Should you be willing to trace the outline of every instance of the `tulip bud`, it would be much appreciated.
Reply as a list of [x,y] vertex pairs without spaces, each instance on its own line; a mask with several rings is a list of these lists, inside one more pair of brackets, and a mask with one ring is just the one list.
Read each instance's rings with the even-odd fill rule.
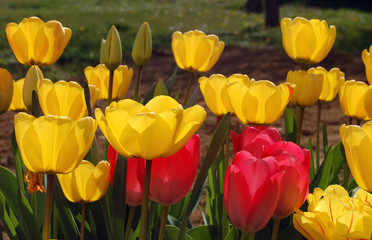
[[100,56],[100,63],[105,64],[108,69],[112,71],[116,69],[120,64],[122,59],[122,50],[120,36],[115,26],[113,25],[110,30],[107,36],[106,41],[104,38],[101,43]]
[[13,80],[11,74],[5,69],[0,68],[0,114],[6,112],[8,109],[11,103],[13,94]]
[[150,60],[152,52],[152,42],[151,31],[148,23],[144,22],[141,26],[137,33],[136,37],[134,41],[132,52],[132,58],[136,65],[137,65],[141,66],[145,64]]
[[42,73],[39,67],[35,65],[34,65],[29,68],[24,81],[23,94],[23,100],[26,107],[31,111],[32,109],[32,92],[34,89],[37,93],[38,92],[39,82],[44,78]]

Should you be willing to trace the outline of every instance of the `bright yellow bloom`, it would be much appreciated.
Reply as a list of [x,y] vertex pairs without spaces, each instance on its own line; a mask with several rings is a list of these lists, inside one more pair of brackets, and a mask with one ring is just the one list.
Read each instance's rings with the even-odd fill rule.
[[308,20],[301,17],[297,17],[293,19],[287,18],[283,18],[281,21],[282,38],[283,46],[288,56],[298,63],[305,64],[313,64],[318,63],[324,59],[330,51],[334,43],[336,35],[336,28],[332,24],[329,28],[326,21],[317,19]]
[[27,110],[27,108],[24,103],[23,98],[23,92],[24,78],[22,78],[17,81],[13,81],[13,94],[12,101],[10,105],[8,110],[13,111],[23,111]]
[[[66,116],[76,121],[83,117],[88,116],[88,113],[85,98],[84,89],[76,82],[72,81],[68,82],[61,80],[54,83],[48,79],[43,79],[40,83],[38,93],[40,106],[45,116],[46,115]],[[99,94],[99,90],[93,85],[89,85],[90,94],[91,98],[91,105],[93,106]]]
[[29,18],[24,18],[19,24],[13,23],[8,23],[6,27],[6,34],[10,45],[14,54],[20,63],[28,65],[36,65],[40,66],[52,64],[60,57],[71,37],[71,29],[62,26],[61,22],[55,21],[49,21],[45,23],[37,17],[31,17]]
[[346,116],[356,118],[362,120],[370,120],[372,116],[368,116],[367,111],[365,107],[365,98],[369,91],[369,87],[366,83],[359,81],[352,80],[348,80],[340,85],[339,94],[339,99],[342,110]]
[[25,78],[23,86],[23,100],[26,107],[31,111],[32,111],[32,93],[34,90],[37,94],[40,82],[44,77],[39,67],[35,65],[32,65],[27,72]]
[[352,175],[357,183],[362,189],[372,192],[372,177],[371,173],[372,169],[372,164],[370,156],[370,152],[372,148],[372,121],[369,121],[362,126],[362,127],[355,125],[346,126],[344,123],[340,128],[340,136],[344,146],[346,156]]
[[372,85],[372,58],[370,54],[372,53],[372,45],[371,45],[368,53],[367,49],[364,49],[362,53],[362,59],[365,66],[365,71],[367,79],[370,85],[371,83]]
[[310,73],[319,74],[323,76],[323,84],[321,93],[319,97],[319,101],[324,102],[329,102],[333,100],[337,94],[338,93],[340,84],[344,82],[345,78],[344,79],[345,74],[338,68],[333,68],[329,71],[328,71],[322,67],[315,67],[317,68],[312,68],[307,71]]
[[141,66],[145,64],[150,60],[152,53],[152,42],[151,31],[148,23],[144,22],[141,26],[137,33],[133,46],[132,53],[132,58],[136,65],[137,65]]
[[214,74],[208,78],[206,77],[201,77],[199,80],[200,85],[200,89],[204,97],[206,103],[211,112],[218,116],[223,115],[229,112],[233,113],[234,112],[229,100],[226,89],[228,84],[234,82],[241,82],[245,85],[249,86],[251,81],[247,75],[239,74],[234,74],[227,78],[220,74]]
[[266,80],[256,81],[253,79],[249,82],[234,82],[227,85],[227,93],[232,107],[238,119],[245,124],[271,124],[277,121],[283,113],[288,103],[291,98],[294,86],[288,83],[282,83],[277,86],[271,82]]
[[13,80],[11,75],[6,69],[0,68],[0,114],[6,112],[9,108],[10,105],[12,101],[13,91]]
[[[93,85],[100,89],[100,93],[98,99],[102,100],[106,100],[108,98],[109,78],[109,71],[104,64],[99,64],[94,68],[90,66],[85,68],[84,71],[87,80],[89,84]],[[112,97],[113,100],[119,100],[125,97],[127,93],[131,83],[133,75],[133,69],[129,68],[125,65],[120,65],[114,72],[113,88]]]
[[290,102],[295,105],[303,107],[310,106],[317,102],[322,91],[323,81],[323,75],[316,75],[316,74],[301,70],[296,71],[288,71],[286,82],[291,83],[296,85]]
[[205,109],[198,105],[185,109],[175,100],[168,96],[156,96],[145,105],[145,106],[131,99],[125,99],[118,102],[113,102],[105,109],[105,116],[99,108],[95,109],[95,115],[101,130],[111,145],[122,155],[128,157],[140,157],[149,160],[160,157],[166,157],[172,155],[182,148],[204,121],[206,116]]
[[347,191],[342,187],[338,185],[330,185],[324,192],[319,188],[315,188],[313,194],[309,193],[307,200],[309,204],[308,208],[308,212],[303,212],[298,209],[293,217],[294,228],[299,231],[306,239],[313,240],[323,239],[328,240],[366,239],[370,239],[372,232],[372,195],[362,189],[358,190],[354,198],[349,197]]
[[101,161],[95,167],[90,161],[83,160],[79,166],[73,171],[69,173],[65,174],[57,174],[61,187],[65,196],[69,201],[73,202],[84,203],[88,203],[96,201],[103,197],[108,187],[110,178],[110,164],[106,161]]
[[90,117],[83,118],[75,122],[71,118],[49,115],[36,118],[31,115],[22,112],[15,115],[14,119],[16,140],[20,150],[23,161],[27,169],[36,173],[45,173],[49,174],[56,173],[68,173],[75,169],[80,163],[89,150],[92,143],[97,126],[96,121]]
[[208,35],[198,30],[193,30],[195,31],[190,31],[183,34],[178,31],[174,32],[172,36],[172,49],[175,60],[179,68],[186,70],[190,72],[206,72],[210,70],[215,64],[219,58],[225,46],[224,42],[220,41],[216,35]]

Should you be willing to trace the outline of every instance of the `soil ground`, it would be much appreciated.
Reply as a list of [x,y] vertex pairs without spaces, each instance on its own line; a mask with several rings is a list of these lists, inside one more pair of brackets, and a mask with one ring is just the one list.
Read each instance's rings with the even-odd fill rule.
[[[269,80],[277,84],[284,82],[288,71],[299,69],[299,65],[289,58],[284,50],[264,48],[265,49],[247,49],[238,47],[228,46],[225,49],[216,65],[208,73],[197,74],[193,83],[192,90],[196,87],[197,79],[202,76],[209,76],[215,73],[219,73],[228,76],[237,73],[247,74],[251,78],[258,80]],[[154,82],[160,78],[166,81],[172,73],[176,65],[171,51],[154,52],[152,59],[144,68],[141,89],[142,97]],[[331,51],[325,60],[319,65],[313,67],[321,66],[329,70],[335,66],[345,73],[345,79],[349,80],[354,79],[360,81],[366,81],[364,66],[360,55],[353,55],[345,53]],[[331,102],[323,105],[321,121],[327,124],[329,143],[334,146],[339,140],[339,128],[343,123],[347,123],[348,119],[343,113],[339,104],[338,97]],[[10,137],[13,130],[13,112],[8,112],[0,116],[0,164],[13,170],[13,160],[10,141]],[[201,93],[199,93],[198,99],[198,103],[206,108],[208,113],[207,119],[197,133],[201,135],[201,152],[205,154],[215,128],[216,118],[208,109],[205,104]],[[303,129],[303,135],[301,141],[303,147],[306,147],[309,136],[313,139],[313,147],[315,144],[315,134],[316,106],[306,108]],[[179,91],[181,91],[181,100],[183,97],[183,92],[187,85],[188,73],[179,69],[177,76],[177,81],[172,97]],[[275,125],[281,134],[285,132],[283,116]],[[192,223],[197,224],[201,220],[201,216],[196,212],[192,218]],[[103,136],[98,133],[98,141],[103,142]],[[127,97],[131,97],[133,93],[129,92]],[[82,76],[72,80],[81,80]],[[134,89],[134,80],[130,90]],[[100,106],[104,106],[105,103],[101,103]]]

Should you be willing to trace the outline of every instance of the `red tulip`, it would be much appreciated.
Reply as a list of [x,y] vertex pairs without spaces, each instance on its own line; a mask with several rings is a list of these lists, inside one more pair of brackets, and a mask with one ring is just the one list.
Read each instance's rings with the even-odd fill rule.
[[[145,165],[146,163],[144,159],[138,158],[133,159],[128,159],[127,163],[126,184],[126,188],[125,203],[133,207],[141,205],[142,201],[144,179],[145,173]],[[110,163],[110,176],[111,184],[113,184],[113,180],[116,162],[118,154],[111,145],[109,145],[108,152],[108,156]]]
[[200,139],[199,135],[193,135],[191,139],[175,154],[169,157],[153,159],[151,172],[150,185],[150,198],[154,201],[166,206],[174,204],[181,200],[187,193],[190,189],[194,180],[199,161],[200,151]]
[[234,151],[234,155],[241,150],[249,151],[252,155],[261,159],[263,147],[271,145],[276,142],[282,141],[281,135],[275,128],[271,127],[267,128],[263,126],[255,126],[251,127],[247,126],[240,135],[234,132],[231,132],[231,136],[233,143]]
[[224,201],[227,212],[233,225],[245,232],[254,232],[258,231],[264,227],[273,215],[278,201],[281,188],[281,183],[284,172],[279,170],[279,166],[275,158],[271,156],[260,159],[254,156],[248,152],[243,150],[236,154],[231,164],[228,168],[225,176],[224,189]]

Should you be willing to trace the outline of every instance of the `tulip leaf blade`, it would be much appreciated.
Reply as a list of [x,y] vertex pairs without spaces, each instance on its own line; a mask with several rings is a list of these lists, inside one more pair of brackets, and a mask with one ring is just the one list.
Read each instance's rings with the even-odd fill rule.
[[124,235],[125,209],[125,194],[127,166],[127,159],[119,154],[116,162],[114,175],[113,188],[112,203],[112,207],[113,229],[114,239],[123,239]]
[[199,83],[188,100],[184,108],[185,109],[186,109],[194,105],[196,101],[196,99],[198,95],[200,87],[200,85]]
[[34,240],[38,239],[42,239],[40,231],[38,225],[37,227],[37,222],[35,218],[34,214],[28,201],[24,195],[22,194],[21,190],[18,189],[17,196],[17,202],[19,207],[20,217],[21,215],[20,221],[23,222],[23,226],[24,226],[27,232],[26,236],[30,239]]
[[190,206],[188,211],[187,214],[190,215],[194,210],[197,206],[202,196],[204,187],[206,184],[207,175],[206,174],[204,181],[204,183],[200,185],[196,191],[195,192],[194,198],[191,199],[191,194],[189,199],[188,199],[190,202]]
[[320,181],[319,182],[318,187],[324,190],[326,189],[329,184],[330,180],[331,180],[330,177],[332,165],[332,154],[333,152],[331,148],[329,148],[326,155],[325,154],[325,158],[322,164],[323,166],[321,173]]
[[169,95],[170,95],[172,91],[175,84],[175,82],[178,70],[178,67],[176,66],[171,76],[167,81],[165,84],[167,88]]
[[0,190],[0,214],[1,220],[6,231],[10,239],[19,239],[17,235],[16,227],[20,225],[19,224],[13,213],[8,204],[6,200],[6,198],[2,193]]
[[284,111],[285,125],[285,135],[286,141],[290,141],[296,143],[297,133],[297,129],[296,122],[293,110],[292,109],[288,104]]
[[330,176],[331,183],[336,183],[336,180],[338,180],[338,175],[341,169],[344,165],[346,161],[346,158],[343,145],[341,141],[339,141],[333,149],[332,161],[331,178]]
[[189,230],[187,233],[193,240],[209,240],[218,239],[218,227],[215,225],[201,225],[203,226],[198,226]]
[[[190,199],[193,199],[196,194],[198,189],[204,182],[209,169],[213,163],[216,159],[217,155],[223,144],[227,136],[230,123],[230,119],[231,115],[228,111],[222,118],[214,133],[213,137],[209,146],[205,157],[200,168],[199,173],[195,182],[193,190],[192,190]],[[178,240],[182,240],[185,239],[186,231],[186,223],[189,216],[188,214],[191,204],[189,200],[186,210],[186,214],[184,214],[178,237]]]
[[6,168],[2,166],[0,166],[0,191],[4,196],[6,199],[9,206],[17,217],[19,213],[19,211],[17,203],[17,190],[18,188],[16,176],[9,170]]
[[143,102],[143,106],[144,105],[151,100],[154,96],[155,91],[156,87],[156,83],[152,83],[154,84],[152,85],[147,93]]
[[329,147],[328,144],[327,128],[326,123],[324,123],[323,128],[323,150],[325,155]]
[[303,238],[302,234],[295,229],[293,224],[290,225],[282,231],[279,234],[277,239],[280,240],[298,240],[303,239]]
[[[180,229],[174,226],[170,225],[166,225],[164,230],[165,234],[164,240],[172,240],[177,239],[178,234],[179,236]],[[185,239],[188,240],[194,240],[187,234],[185,234]]]
[[315,175],[314,164],[314,160],[312,144],[311,137],[310,137],[308,141],[308,147],[307,147],[310,153],[310,170],[309,174],[310,180],[311,181],[314,179]]
[[24,174],[26,170],[19,150],[18,145],[16,141],[15,135],[15,131],[13,130],[11,137],[11,145],[14,159],[14,163],[15,167],[17,180],[18,186],[22,192],[26,193],[26,187],[24,181]]
[[155,89],[154,96],[155,98],[155,96],[164,95],[169,96],[169,94],[166,86],[162,79],[159,79]]

